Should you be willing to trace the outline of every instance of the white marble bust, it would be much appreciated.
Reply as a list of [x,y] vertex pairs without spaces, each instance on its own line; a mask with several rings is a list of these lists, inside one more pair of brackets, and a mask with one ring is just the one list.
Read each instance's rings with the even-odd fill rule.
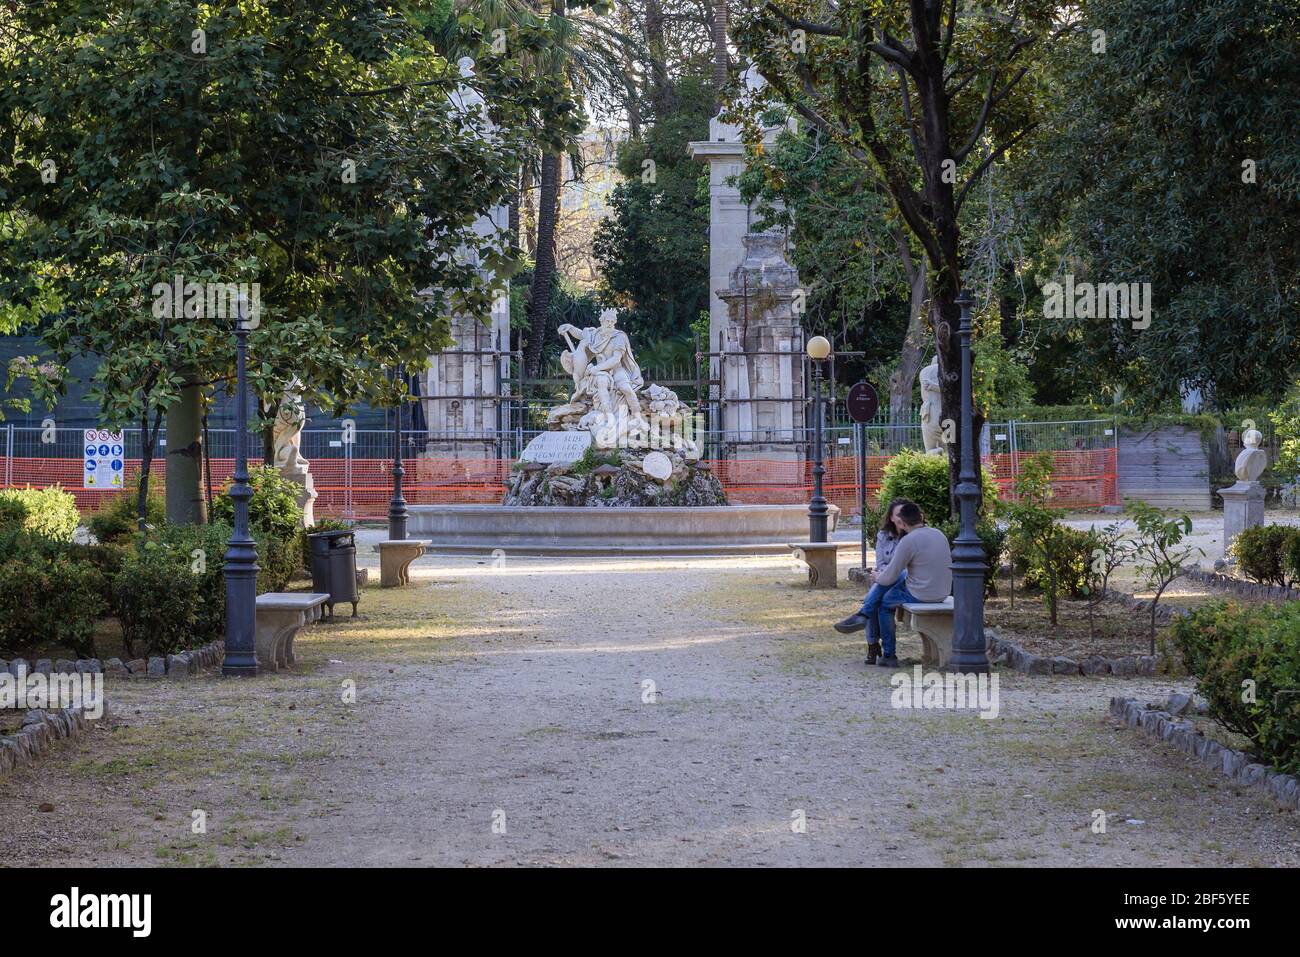
[[1259,447],[1263,438],[1261,432],[1255,429],[1248,429],[1242,436],[1244,448],[1235,461],[1234,471],[1239,482],[1248,483],[1256,482],[1267,466],[1267,454]]

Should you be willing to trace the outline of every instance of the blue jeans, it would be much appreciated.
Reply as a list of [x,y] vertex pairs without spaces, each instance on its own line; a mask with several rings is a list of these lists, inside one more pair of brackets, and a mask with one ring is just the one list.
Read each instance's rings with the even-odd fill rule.
[[876,616],[881,643],[883,656],[887,658],[895,657],[896,647],[896,633],[894,617],[895,609],[905,603],[918,601],[906,588],[906,579],[901,577],[896,583],[885,590],[880,600]]
[[[891,586],[885,586],[874,584],[870,588],[859,612],[867,618],[866,632],[869,643],[877,643],[880,639],[880,634],[877,619],[882,599]],[[906,570],[900,576],[899,582],[906,581]]]

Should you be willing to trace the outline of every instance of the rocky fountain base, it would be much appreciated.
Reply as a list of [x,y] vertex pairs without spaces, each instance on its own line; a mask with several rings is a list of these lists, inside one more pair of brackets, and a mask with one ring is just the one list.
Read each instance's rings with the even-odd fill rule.
[[[508,506],[552,506],[605,508],[726,506],[728,501],[719,479],[707,465],[687,460],[680,452],[659,453],[629,450],[596,451],[592,446],[579,461],[567,463],[522,462],[516,465],[502,504]],[[651,473],[658,467],[668,474],[663,479],[647,473],[646,460],[648,455],[658,456],[650,462]]]

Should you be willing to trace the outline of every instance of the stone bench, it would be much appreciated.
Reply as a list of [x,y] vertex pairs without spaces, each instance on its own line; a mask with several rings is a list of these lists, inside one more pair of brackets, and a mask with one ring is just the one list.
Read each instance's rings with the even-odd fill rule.
[[808,583],[811,588],[838,588],[838,557],[839,543],[833,542],[807,542],[787,543],[788,547],[792,550],[796,558],[804,562],[808,570]]
[[273,672],[294,664],[293,641],[298,631],[303,627],[320,619],[331,596],[326,593],[266,593],[256,597],[255,652],[260,671]]
[[409,568],[413,561],[424,555],[429,544],[427,540],[388,540],[377,542],[375,546],[380,558],[380,588],[400,587],[409,584]]
[[926,667],[945,668],[951,656],[953,636],[953,599],[950,595],[943,603],[908,602],[900,606],[907,615],[907,625],[921,636],[923,648],[923,662]]

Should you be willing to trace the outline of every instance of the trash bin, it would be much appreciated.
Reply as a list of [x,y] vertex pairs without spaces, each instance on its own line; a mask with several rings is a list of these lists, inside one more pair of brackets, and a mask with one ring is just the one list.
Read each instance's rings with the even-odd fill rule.
[[334,603],[348,602],[352,604],[352,617],[356,617],[359,598],[356,569],[356,551],[353,532],[348,530],[336,530],[309,534],[313,590],[318,593],[327,593],[331,596],[327,604],[331,621],[334,620]]

